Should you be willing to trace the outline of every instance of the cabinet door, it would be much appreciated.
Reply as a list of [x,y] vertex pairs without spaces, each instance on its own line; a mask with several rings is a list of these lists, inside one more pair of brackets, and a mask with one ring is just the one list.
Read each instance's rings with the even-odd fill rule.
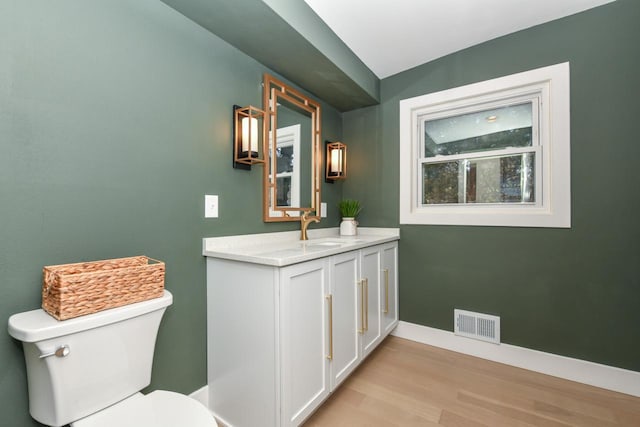
[[380,319],[380,291],[381,261],[381,246],[376,246],[361,250],[361,270],[359,290],[363,312],[360,317],[360,328],[362,335],[362,356],[366,356],[370,352],[378,345],[381,340]]
[[398,322],[398,246],[396,241],[382,246],[381,252],[382,256],[382,274],[380,287],[381,293],[381,325],[383,337],[388,335]]
[[358,325],[360,317],[360,305],[358,287],[359,268],[358,251],[337,255],[331,258],[332,321],[330,326],[331,341],[333,349],[332,359],[330,364],[331,382],[332,390],[344,380],[353,370],[359,362],[359,348]]
[[[328,334],[328,275],[327,260],[321,259],[285,267],[281,271],[280,311],[281,385],[282,416],[281,421],[283,426],[298,425],[327,397],[330,391],[329,383]],[[266,305],[271,301],[264,301]]]

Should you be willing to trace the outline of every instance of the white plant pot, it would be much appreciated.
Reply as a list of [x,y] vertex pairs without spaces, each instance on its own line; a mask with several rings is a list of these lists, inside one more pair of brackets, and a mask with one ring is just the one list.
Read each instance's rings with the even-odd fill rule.
[[354,218],[350,217],[341,218],[343,219],[340,225],[340,236],[353,236],[357,235],[357,227],[358,223]]

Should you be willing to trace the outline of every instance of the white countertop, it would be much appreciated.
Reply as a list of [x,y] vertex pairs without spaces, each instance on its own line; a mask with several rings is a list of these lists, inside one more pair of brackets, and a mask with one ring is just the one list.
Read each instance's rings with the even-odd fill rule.
[[309,229],[308,233],[309,241],[300,241],[300,231],[268,233],[207,238],[203,239],[203,256],[274,266],[285,266],[354,250],[378,244],[399,240],[399,228],[379,228],[359,227],[357,236],[339,236],[339,228]]

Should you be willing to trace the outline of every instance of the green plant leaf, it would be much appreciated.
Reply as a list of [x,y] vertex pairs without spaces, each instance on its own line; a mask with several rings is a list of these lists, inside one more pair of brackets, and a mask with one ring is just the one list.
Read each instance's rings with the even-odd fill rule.
[[355,217],[361,212],[362,208],[358,200],[348,199],[343,199],[338,203],[338,207],[343,218],[348,217]]

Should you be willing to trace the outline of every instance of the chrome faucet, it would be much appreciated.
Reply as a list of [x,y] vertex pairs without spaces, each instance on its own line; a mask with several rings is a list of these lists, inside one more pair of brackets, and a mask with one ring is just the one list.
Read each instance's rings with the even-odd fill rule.
[[307,229],[310,223],[313,222],[317,223],[321,221],[317,218],[309,218],[310,211],[303,211],[301,217],[300,215],[301,229],[301,235],[300,240],[304,241],[308,240],[307,233]]

